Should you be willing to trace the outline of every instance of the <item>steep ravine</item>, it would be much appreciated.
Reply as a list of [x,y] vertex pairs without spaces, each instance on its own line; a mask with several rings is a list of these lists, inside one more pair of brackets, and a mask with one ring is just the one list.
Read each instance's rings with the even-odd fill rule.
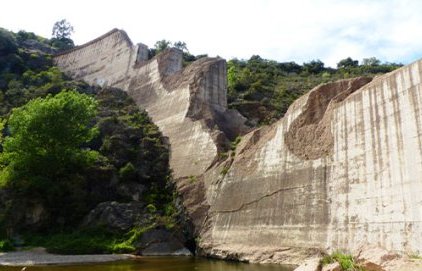
[[[128,92],[140,107],[147,110],[153,120],[169,140],[171,148],[170,162],[177,187],[194,225],[201,253],[216,257],[262,262],[298,263],[315,252],[339,249],[354,251],[364,244],[375,244],[390,250],[411,254],[420,254],[422,250],[422,202],[419,196],[422,191],[422,184],[420,180],[422,159],[421,122],[422,93],[421,84],[422,62],[417,62],[375,79],[361,78],[340,81],[317,87],[293,103],[284,117],[274,124],[251,131],[243,124],[245,119],[235,111],[227,109],[226,94],[226,68],[224,59],[208,58],[198,60],[186,68],[182,68],[180,51],[172,49],[151,59],[143,59],[138,49],[143,47],[132,44],[123,31],[115,30],[85,45],[55,57],[56,64],[67,74],[92,84],[118,87]],[[241,142],[225,161],[227,146],[236,135],[243,135]]]

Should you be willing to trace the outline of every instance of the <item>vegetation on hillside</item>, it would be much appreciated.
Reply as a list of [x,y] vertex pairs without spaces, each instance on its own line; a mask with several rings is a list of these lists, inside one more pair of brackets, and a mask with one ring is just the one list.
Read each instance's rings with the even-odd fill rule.
[[337,262],[342,270],[345,271],[365,271],[365,269],[357,263],[355,261],[352,255],[341,253],[343,252],[337,251],[329,255],[326,255],[321,259],[320,264],[323,267],[329,264],[331,264]]
[[348,58],[339,61],[337,69],[331,68],[326,68],[323,62],[319,60],[313,60],[302,65],[292,62],[280,62],[264,59],[258,56],[253,56],[248,60],[241,60],[235,59],[229,60],[227,65],[228,87],[228,104],[230,108],[235,108],[249,120],[250,125],[254,126],[271,123],[281,118],[285,113],[292,102],[305,93],[319,84],[334,81],[341,79],[362,76],[373,76],[389,72],[401,66],[400,64],[390,63],[381,64],[380,61],[375,58],[364,59],[362,65],[358,65],[358,61]]
[[[25,198],[42,205],[46,214],[53,219],[48,224],[56,224],[55,220],[60,218],[63,223],[74,224],[73,218],[78,212],[77,210],[84,210],[84,197],[86,193],[84,187],[85,179],[82,173],[89,167],[98,160],[98,153],[82,146],[92,140],[97,130],[89,125],[96,114],[96,102],[92,97],[74,92],[63,91],[53,97],[50,93],[46,98],[39,98],[32,100],[23,106],[13,109],[7,121],[8,134],[2,143],[3,150],[0,156],[0,181],[3,185],[10,189],[12,198],[20,202]],[[13,221],[13,215],[6,217]]]
[[[140,111],[131,98],[124,92],[118,89],[103,89],[91,87],[84,83],[72,80],[61,73],[59,69],[53,66],[51,54],[55,52],[54,42],[23,31],[15,33],[0,29],[0,143],[0,240],[23,234],[31,237],[28,244],[39,245],[43,239],[47,246],[56,247],[61,243],[57,233],[69,238],[68,246],[62,250],[71,252],[77,242],[96,243],[101,236],[108,245],[99,246],[91,252],[106,252],[115,251],[126,245],[133,249],[134,233],[140,229],[132,229],[126,234],[117,234],[106,229],[93,231],[88,229],[78,230],[84,216],[100,202],[110,201],[127,202],[134,200],[133,188],[141,193],[136,199],[155,209],[151,225],[173,226],[175,213],[173,189],[170,184],[169,153],[167,144],[156,125],[152,123],[146,112]],[[4,239],[0,244],[0,250],[11,250],[10,242]]]
[[209,56],[206,54],[196,55],[192,55],[189,51],[185,42],[181,41],[172,42],[168,40],[162,39],[164,40],[160,40],[155,43],[153,48],[149,49],[149,58],[151,58],[163,51],[169,48],[175,48],[181,50],[183,53],[183,66],[186,66],[195,61],[201,58]]

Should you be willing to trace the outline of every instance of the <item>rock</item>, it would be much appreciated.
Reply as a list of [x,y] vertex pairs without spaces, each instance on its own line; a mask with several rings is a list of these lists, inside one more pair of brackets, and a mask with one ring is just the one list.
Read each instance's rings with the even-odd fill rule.
[[311,258],[307,260],[294,270],[295,271],[319,271],[320,269],[320,262],[321,258]]
[[135,248],[136,246],[138,250],[138,254],[149,256],[167,256],[171,255],[176,256],[190,256],[193,254],[187,249],[186,249],[183,243],[184,242],[183,237],[179,236],[175,233],[165,229],[153,229],[142,234],[142,236],[139,241],[135,243]]
[[105,226],[110,230],[124,232],[132,228],[136,225],[148,224],[151,219],[151,215],[147,212],[145,208],[145,204],[139,202],[123,203],[119,203],[114,201],[112,202],[105,202],[98,204],[96,208],[90,211],[90,212],[84,219],[82,225],[84,227],[96,227]]
[[375,246],[364,246],[359,249],[356,257],[357,263],[361,266],[367,271],[400,271],[398,270],[407,271],[418,271],[422,270],[422,260],[415,259],[411,259],[407,256],[391,252],[379,247]]
[[342,271],[342,269],[339,263],[338,262],[334,262],[334,263],[329,264],[322,267],[321,271]]

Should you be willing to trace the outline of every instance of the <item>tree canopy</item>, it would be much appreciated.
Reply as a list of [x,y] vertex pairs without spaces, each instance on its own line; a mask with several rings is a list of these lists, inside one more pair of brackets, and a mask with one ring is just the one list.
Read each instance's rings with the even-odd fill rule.
[[340,60],[337,64],[337,68],[342,68],[357,67],[359,65],[359,61],[358,60],[354,60],[350,57],[348,57],[348,58]]
[[73,26],[65,19],[56,22],[53,27],[52,32],[52,45],[57,48],[61,50],[65,50],[74,47],[74,43],[72,39],[70,37],[74,30]]
[[52,32],[52,34],[53,38],[60,39],[66,39],[70,38],[71,34],[74,32],[74,28],[73,27],[66,19],[62,19],[62,20],[56,22],[53,27]]
[[94,99],[86,95],[71,91],[64,91],[55,96],[49,95],[45,98],[38,98],[33,100],[21,107],[13,109],[8,122],[9,136],[5,138],[1,158],[3,168],[2,177],[13,185],[24,186],[36,183],[43,183],[47,185],[76,170],[93,162],[91,151],[81,148],[83,144],[92,139],[95,134],[96,130],[88,126],[96,114],[96,103]]

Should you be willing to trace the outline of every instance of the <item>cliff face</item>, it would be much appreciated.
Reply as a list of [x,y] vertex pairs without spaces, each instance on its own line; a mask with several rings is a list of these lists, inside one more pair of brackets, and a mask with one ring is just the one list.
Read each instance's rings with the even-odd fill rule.
[[[125,32],[115,29],[86,44],[64,53],[55,56],[55,63],[66,73],[74,78],[83,80],[91,84],[96,85],[120,88],[128,92],[140,107],[148,111],[153,120],[160,128],[164,135],[168,137],[172,148],[171,167],[176,179],[202,174],[216,160],[218,151],[218,138],[225,134],[218,129],[218,125],[228,126],[226,134],[231,136],[245,129],[243,125],[244,120],[241,115],[227,109],[226,94],[226,65],[224,60],[219,58],[204,58],[194,63],[185,69],[182,68],[182,51],[175,49],[169,49],[151,60],[147,59],[148,54],[147,49],[143,44],[133,45]],[[235,116],[227,119],[225,123],[213,123],[216,115],[229,116]]]
[[145,59],[145,45],[133,45],[124,32],[115,30],[85,45],[55,57],[56,64],[65,72],[75,78],[84,80],[91,84],[106,85],[124,89],[132,96],[140,107],[145,108],[171,144],[171,164],[177,186],[195,226],[202,252],[213,256],[263,262],[297,262],[317,249],[342,249],[353,250],[365,243],[377,244],[386,248],[408,253],[422,253],[422,183],[420,179],[422,172],[422,93],[421,84],[422,62],[418,62],[376,79],[360,78],[341,81],[317,87],[296,101],[283,118],[271,126],[259,128],[244,135],[234,154],[222,162],[221,155],[228,140],[245,133],[244,118],[235,111],[227,110],[226,95],[226,68],[224,60],[217,58],[203,58],[183,69],[181,52],[174,49],[168,50],[150,60]]
[[362,78],[340,81],[315,88],[292,105],[285,117],[273,125],[253,131],[244,137],[228,173],[222,178],[207,178],[210,208],[208,217],[210,226],[203,235],[202,246],[207,254],[225,257],[236,257],[254,261],[297,262],[301,256],[314,253],[311,248],[325,250],[343,249],[354,251],[364,244],[374,244],[393,250],[409,253],[420,253],[422,249],[422,203],[420,195],[422,191],[421,173],[422,151],[421,139],[422,124],[421,120],[422,94],[421,84],[422,62],[416,63],[372,80]]

